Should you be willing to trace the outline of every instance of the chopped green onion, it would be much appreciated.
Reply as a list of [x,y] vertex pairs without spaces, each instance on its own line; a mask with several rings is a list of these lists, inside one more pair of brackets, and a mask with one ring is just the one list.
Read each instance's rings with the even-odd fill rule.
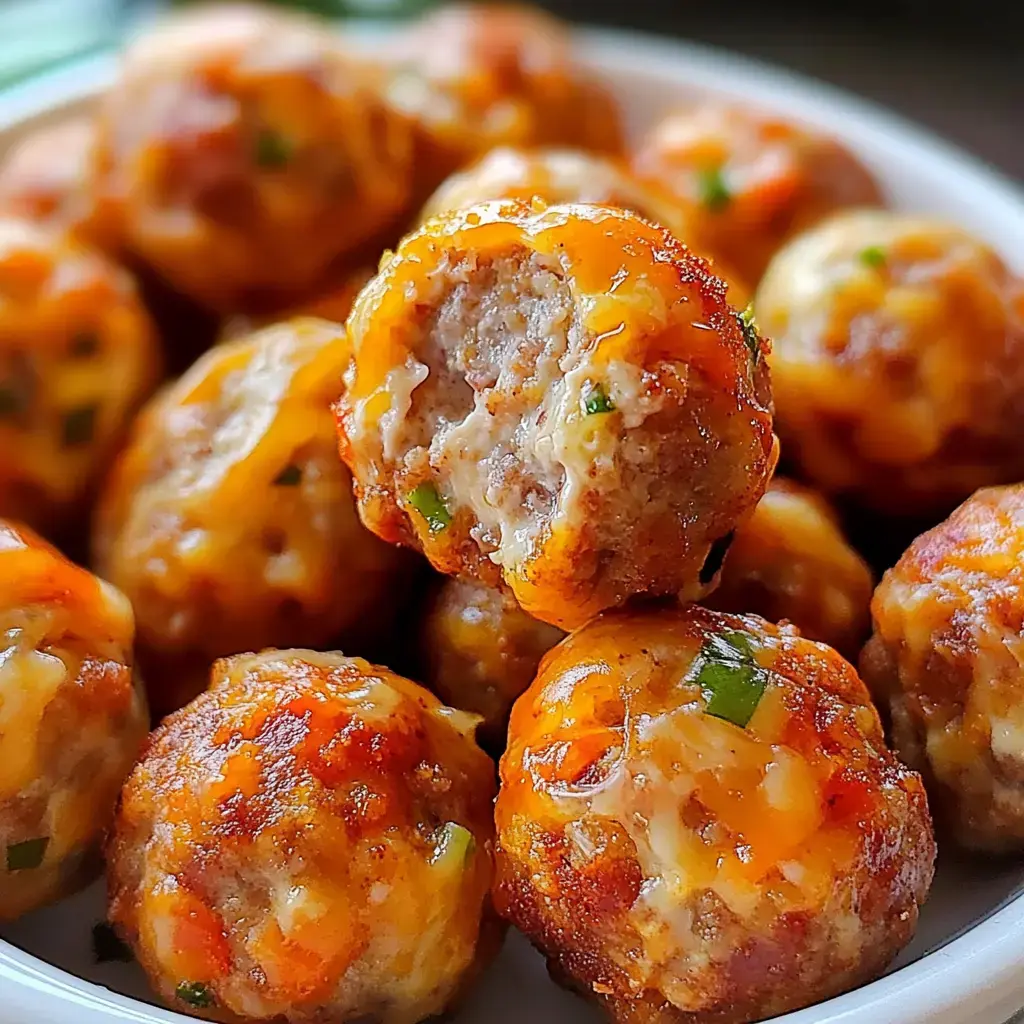
[[698,186],[700,202],[711,212],[720,212],[728,207],[732,199],[732,194],[725,182],[721,167],[713,167],[700,170],[698,174]]
[[257,163],[261,168],[276,169],[285,166],[291,158],[293,150],[292,146],[285,136],[269,128],[261,131],[256,138],[255,157]]
[[751,301],[739,315],[739,321],[744,340],[752,359],[756,364],[761,350],[761,343],[755,319],[753,304]]
[[88,358],[96,354],[99,349],[99,340],[95,333],[88,331],[81,331],[75,335],[72,339],[69,350],[70,354],[73,358]]
[[215,1003],[214,997],[205,984],[197,982],[183,982],[177,986],[175,993],[177,998],[188,1005],[199,1009],[212,1007]]
[[42,865],[49,842],[49,837],[41,837],[9,845],[6,850],[6,860],[7,870],[11,872],[37,869]]
[[462,868],[475,851],[476,845],[475,837],[472,832],[455,822],[447,822],[440,830],[439,840],[431,860],[431,864]]
[[92,441],[95,429],[98,407],[94,404],[77,408],[65,414],[62,426],[62,442],[65,447],[74,447],[88,444]]
[[296,486],[302,481],[302,470],[297,464],[289,464],[283,468],[273,482],[275,486],[291,487]]
[[131,963],[134,958],[130,948],[121,940],[112,926],[106,922],[101,922],[94,925],[92,932],[92,943],[95,962],[99,964],[112,962]]
[[408,503],[417,510],[426,522],[431,533],[441,532],[452,523],[452,517],[436,487],[432,483],[426,482],[417,486],[408,496]]
[[879,269],[885,265],[887,258],[884,249],[880,246],[868,246],[859,253],[859,258],[862,263],[870,268]]
[[756,662],[754,645],[750,635],[738,630],[723,630],[706,639],[695,663],[696,669],[694,680],[701,688],[705,703],[705,712],[744,728],[749,722],[760,701],[768,681],[768,673]]
[[593,386],[587,394],[584,400],[584,408],[587,415],[606,413],[612,412],[615,408],[613,401],[607,396],[600,384]]

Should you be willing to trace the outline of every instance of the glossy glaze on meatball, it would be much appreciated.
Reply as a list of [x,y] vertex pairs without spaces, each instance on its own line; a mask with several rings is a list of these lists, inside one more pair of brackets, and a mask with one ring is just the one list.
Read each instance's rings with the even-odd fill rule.
[[500,750],[504,747],[509,713],[514,702],[532,683],[542,656],[565,636],[561,630],[527,615],[508,591],[475,581],[448,578],[438,585],[428,599],[420,626],[420,645],[425,681],[446,704],[482,716],[478,734],[488,750]]
[[901,516],[943,514],[981,485],[1016,481],[1024,475],[1024,288],[992,250],[960,228],[915,216],[863,210],[838,216],[798,239],[777,256],[756,294],[757,325],[773,340],[772,367],[779,431],[787,456],[805,477],[827,492],[844,495],[878,511]]
[[496,812],[498,836],[496,906],[548,956],[554,970],[597,1000],[614,1020],[631,1024],[740,1024],[813,1003],[873,978],[910,939],[932,877],[935,848],[922,780],[887,751],[876,711],[853,667],[830,649],[752,616],[732,616],[692,607],[606,613],[576,632],[544,659],[537,680],[513,708]]
[[99,868],[99,846],[113,815],[117,795],[145,738],[149,720],[141,690],[134,683],[132,663],[133,619],[129,603],[117,590],[70,562],[26,527],[0,520],[0,920],[13,918],[71,893]]
[[719,566],[722,542],[762,495],[775,461],[770,389],[761,338],[725,301],[725,285],[669,233],[623,211],[580,205],[546,207],[489,202],[430,222],[402,243],[361,295],[347,324],[354,354],[339,412],[342,455],[353,472],[363,522],[383,538],[419,548],[442,573],[505,580],[527,613],[567,629],[641,591],[697,597],[709,587]]
[[890,713],[893,741],[902,757],[925,774],[937,818],[960,844],[978,849],[1019,851],[1024,849],[1024,600],[1024,485],[979,490],[946,520],[914,541],[895,567],[886,573],[872,601],[874,632],[861,657],[861,669],[878,702]]
[[412,129],[380,100],[376,72],[347,53],[331,28],[287,12],[238,4],[218,5],[177,15],[127,50],[119,79],[100,105],[95,189],[124,245],[188,295],[222,311],[280,308],[321,285],[337,261],[350,257],[400,215],[409,198],[412,168]]
[[102,495],[94,531],[94,554],[97,571],[123,589],[133,602],[138,622],[140,650],[154,711],[162,713],[178,708],[202,689],[211,662],[218,656],[292,642],[323,645],[344,637],[356,645],[384,621],[396,602],[401,553],[377,540],[359,524],[348,473],[337,457],[331,404],[338,396],[349,351],[342,328],[326,321],[299,319],[215,347],[143,411]]
[[214,1020],[320,1024],[374,1020],[384,1024],[412,1024],[444,1010],[493,951],[498,933],[489,899],[493,852],[493,765],[472,740],[473,719],[443,706],[423,688],[360,659],[293,649],[234,657],[215,664],[212,688],[157,729],[125,787],[109,850],[110,918],[133,949],[155,988],[175,1009]]
[[837,141],[810,129],[758,112],[713,103],[675,112],[660,122],[640,145],[631,163],[637,176],[668,188],[688,208],[690,235],[685,240],[700,252],[723,259],[753,289],[776,251],[791,238],[844,207],[882,205],[881,192],[869,172]]
[[738,528],[726,556],[719,585],[705,602],[708,606],[725,611],[758,614],[772,622],[786,620],[796,625],[803,636],[829,644],[848,657],[855,657],[869,630],[869,607],[873,586],[870,568],[844,537],[835,510],[817,492],[787,479],[775,478],[751,517]]
[[575,62],[568,27],[545,12],[525,6],[496,3],[454,3],[431,12],[400,37],[390,52],[391,75],[385,92],[392,105],[412,119],[417,128],[417,182],[423,199],[447,176],[497,146],[571,146],[602,152],[617,152],[621,146],[619,115],[614,99],[597,80]]
[[0,218],[0,515],[22,519],[39,529],[60,531],[75,516],[81,518],[88,498],[126,431],[130,417],[158,383],[162,362],[154,329],[129,275],[97,253],[20,219]]

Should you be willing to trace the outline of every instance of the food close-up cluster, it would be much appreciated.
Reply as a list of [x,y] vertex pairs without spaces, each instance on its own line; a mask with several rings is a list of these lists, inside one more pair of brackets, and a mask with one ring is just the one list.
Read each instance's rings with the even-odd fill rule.
[[[1024,286],[988,243],[960,227],[893,209],[866,161],[820,129],[755,107],[682,94],[661,118],[633,126],[609,86],[577,57],[569,27],[529,7],[453,4],[399,27],[372,54],[331,22],[237,3],[176,13],[127,44],[112,84],[85,110],[21,136],[0,161],[0,920],[13,920],[65,897],[105,872],[110,933],[173,1011],[227,1024],[409,1024],[457,1010],[515,929],[544,956],[552,977],[618,1024],[747,1024],[821,1001],[879,977],[911,940],[934,875],[937,845],[975,858],[1024,852]],[[863,539],[878,533],[913,539],[897,562]]]

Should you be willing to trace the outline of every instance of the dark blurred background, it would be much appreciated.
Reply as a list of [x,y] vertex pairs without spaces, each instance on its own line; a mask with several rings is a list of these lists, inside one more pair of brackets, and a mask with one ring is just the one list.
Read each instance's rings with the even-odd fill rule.
[[[790,67],[876,100],[942,133],[1021,182],[1024,178],[1024,3],[1015,0],[731,0],[726,4],[677,0],[542,0],[542,5],[570,20],[629,28],[713,44]],[[163,6],[162,0],[0,0],[0,86],[36,69],[112,43],[126,24]],[[293,7],[310,7],[326,14],[401,17],[429,4],[431,0],[282,0]]]

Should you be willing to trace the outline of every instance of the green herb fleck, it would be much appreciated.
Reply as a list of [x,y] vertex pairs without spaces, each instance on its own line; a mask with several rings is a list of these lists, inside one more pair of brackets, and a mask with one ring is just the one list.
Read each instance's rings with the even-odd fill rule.
[[298,486],[302,479],[302,470],[297,464],[289,464],[282,469],[273,482],[275,486],[290,487]]
[[700,201],[706,209],[712,212],[720,212],[727,208],[732,200],[732,194],[725,182],[723,173],[720,167],[712,167],[700,170],[698,174],[698,187]]
[[131,963],[134,958],[130,948],[121,940],[112,926],[106,922],[101,922],[94,925],[92,932],[92,943],[95,962],[99,964],[112,962]]
[[98,407],[94,404],[77,408],[65,414],[62,426],[62,442],[65,447],[76,447],[86,445],[92,441],[95,430]]
[[885,251],[881,246],[869,246],[859,252],[859,258],[862,264],[874,269],[878,269],[882,267],[886,264],[887,259]]
[[739,321],[744,340],[752,359],[756,363],[760,355],[761,349],[761,343],[755,319],[753,304],[751,301],[747,306],[738,316]]
[[176,987],[175,994],[179,1000],[194,1008],[200,1009],[212,1007],[215,1003],[214,997],[205,984],[197,982],[183,982]]
[[587,415],[606,413],[612,412],[615,408],[613,401],[607,396],[600,384],[593,386],[584,398],[584,408]]
[[41,837],[9,845],[6,850],[6,860],[7,870],[11,872],[37,869],[42,865],[49,842],[49,837]]
[[452,523],[452,517],[436,487],[431,483],[427,482],[419,485],[408,495],[408,503],[419,512],[426,522],[431,533],[441,532]]
[[768,681],[768,673],[756,662],[753,645],[748,634],[734,630],[724,630],[706,639],[697,660],[695,681],[701,688],[705,701],[705,713],[728,721],[740,727],[745,727],[749,722],[760,701]]
[[475,851],[476,845],[475,837],[469,830],[455,822],[447,822],[439,831],[438,841],[430,864],[462,868]]
[[269,128],[265,128],[257,135],[255,149],[256,162],[260,167],[268,169],[278,169],[288,164],[293,152],[293,147],[285,136]]
[[92,331],[81,331],[74,336],[70,344],[69,351],[72,358],[80,359],[89,358],[95,355],[99,349],[99,338]]

